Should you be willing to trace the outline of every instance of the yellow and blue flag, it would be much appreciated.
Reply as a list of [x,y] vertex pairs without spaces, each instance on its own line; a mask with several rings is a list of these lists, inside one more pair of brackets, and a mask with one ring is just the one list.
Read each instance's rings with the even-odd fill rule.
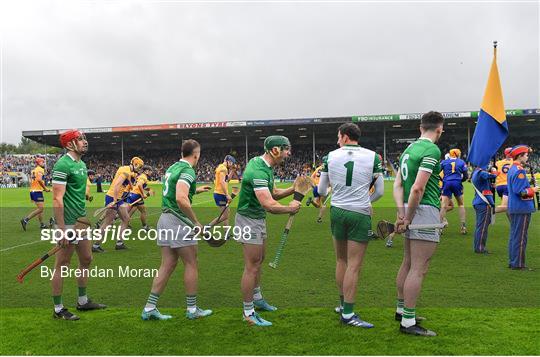
[[504,104],[497,63],[496,43],[494,45],[494,54],[487,84],[472,141],[467,160],[472,164],[481,167],[486,167],[507,138],[509,131],[505,113]]

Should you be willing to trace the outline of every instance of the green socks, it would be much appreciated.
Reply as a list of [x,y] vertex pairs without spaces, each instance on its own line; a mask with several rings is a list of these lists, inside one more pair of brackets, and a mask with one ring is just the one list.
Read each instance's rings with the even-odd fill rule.
[[354,303],[352,303],[344,302],[343,306],[343,310],[342,315],[344,318],[351,318],[353,315]]
[[54,309],[56,313],[60,312],[63,308],[64,307],[62,301],[62,296],[60,295],[56,296],[52,296],[53,299]]
[[86,287],[79,287],[78,290],[78,303],[79,305],[83,305],[87,303],[88,301],[86,290]]

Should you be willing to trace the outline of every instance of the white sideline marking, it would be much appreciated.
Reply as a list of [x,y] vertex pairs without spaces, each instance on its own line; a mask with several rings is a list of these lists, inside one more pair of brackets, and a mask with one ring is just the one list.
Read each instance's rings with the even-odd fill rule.
[[191,205],[194,206],[205,203],[214,201],[214,199],[208,199],[210,200],[200,201],[202,202],[197,202]]
[[[24,246],[35,244],[43,241],[39,240],[37,241],[30,242],[28,243],[20,244],[15,246],[9,247],[2,249],[0,249],[0,252],[3,252],[18,248]],[[207,200],[199,202],[194,203],[192,206],[194,206],[209,202],[213,201],[213,199],[209,199],[211,200]],[[162,213],[160,212],[156,212],[156,213],[149,214],[146,216],[156,215]]]
[[8,251],[19,247],[30,245],[42,242],[41,240],[37,240],[39,241],[35,241],[18,245],[6,248],[0,250],[0,252]]

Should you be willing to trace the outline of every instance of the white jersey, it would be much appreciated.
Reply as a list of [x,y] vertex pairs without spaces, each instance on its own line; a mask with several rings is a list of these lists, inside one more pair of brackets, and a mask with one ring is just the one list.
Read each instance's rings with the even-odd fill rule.
[[[382,166],[378,155],[372,151],[357,145],[346,145],[329,153],[321,174],[321,181],[329,183],[332,188],[331,206],[338,207],[347,210],[369,215],[371,214],[370,187],[373,183],[375,174],[382,172]],[[328,181],[324,177],[326,174]]]

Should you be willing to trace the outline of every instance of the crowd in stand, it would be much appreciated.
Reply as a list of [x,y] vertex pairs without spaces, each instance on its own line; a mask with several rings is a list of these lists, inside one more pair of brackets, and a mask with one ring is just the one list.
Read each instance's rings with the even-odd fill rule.
[[[57,159],[62,155],[52,155],[0,155],[0,184],[15,183],[16,176],[7,174],[8,172],[22,173],[28,176],[35,165],[35,160],[38,156],[46,158],[46,164],[44,180],[46,184],[50,186],[51,176],[51,170]],[[215,150],[209,149],[203,151],[196,170],[198,175],[197,180],[201,182],[211,182],[214,178],[214,170],[227,154],[231,154],[238,160],[231,178],[241,178],[245,163],[245,152],[241,149],[232,149]],[[275,169],[276,179],[282,181],[293,180],[297,175],[313,171],[313,152],[311,146],[307,147],[293,147],[292,156],[282,165]],[[122,163],[117,154],[107,153],[90,153],[83,158],[88,168],[96,172],[96,178],[102,182],[111,182],[117,169]],[[139,156],[149,165],[153,168],[153,172],[149,180],[160,182],[167,168],[179,158],[179,154],[159,151],[145,151],[137,154],[133,153],[126,153],[124,164],[128,164],[131,156]],[[389,145],[387,152],[387,161],[382,163],[386,175],[392,175],[397,167],[400,151],[406,147]],[[452,148],[456,147],[461,148],[463,159],[467,157],[466,143],[445,143],[440,145],[443,155]],[[321,165],[323,156],[335,148],[336,146],[318,147],[315,153],[315,166]],[[540,169],[540,155],[534,151],[529,161],[537,173]],[[249,159],[261,154],[260,152],[248,152]]]

